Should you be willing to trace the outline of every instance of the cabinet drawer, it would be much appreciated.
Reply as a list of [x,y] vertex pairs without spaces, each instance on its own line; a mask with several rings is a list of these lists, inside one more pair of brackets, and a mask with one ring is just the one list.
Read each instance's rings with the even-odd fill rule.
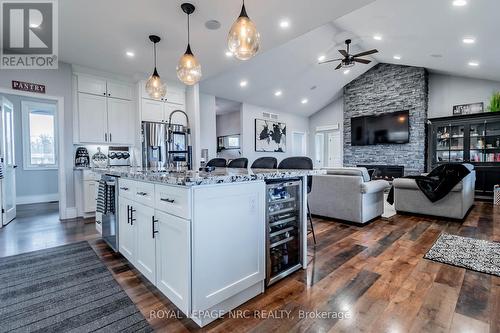
[[154,184],[150,183],[140,182],[136,182],[135,193],[135,201],[142,204],[150,207],[154,207],[155,199],[154,201],[155,195]]
[[186,188],[171,186],[159,185],[155,185],[155,197],[156,203],[155,205],[156,209],[185,219],[191,219],[191,203],[190,190]]
[[134,200],[135,199],[136,187],[137,182],[131,180],[125,179],[119,179],[119,196],[122,197],[132,200]]

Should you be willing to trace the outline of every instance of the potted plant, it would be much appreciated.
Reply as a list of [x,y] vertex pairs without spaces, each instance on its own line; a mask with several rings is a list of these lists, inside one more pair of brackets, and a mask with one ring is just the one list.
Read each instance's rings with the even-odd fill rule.
[[497,92],[493,94],[490,100],[490,104],[488,108],[490,112],[499,112],[500,110],[500,92]]

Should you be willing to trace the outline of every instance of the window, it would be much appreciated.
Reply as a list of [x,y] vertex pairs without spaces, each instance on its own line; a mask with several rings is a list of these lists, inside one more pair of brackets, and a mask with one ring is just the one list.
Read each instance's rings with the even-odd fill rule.
[[23,155],[24,169],[55,169],[58,167],[57,144],[56,105],[52,104],[22,101],[22,121],[23,143]]

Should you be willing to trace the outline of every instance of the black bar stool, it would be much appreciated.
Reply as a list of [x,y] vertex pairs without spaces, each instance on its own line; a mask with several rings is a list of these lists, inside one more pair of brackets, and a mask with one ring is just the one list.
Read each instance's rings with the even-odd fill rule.
[[251,168],[262,169],[276,169],[277,167],[277,159],[273,157],[262,157],[257,159],[252,163]]
[[230,168],[248,168],[248,159],[246,158],[239,158],[232,160],[228,163],[227,167]]
[[207,167],[226,167],[226,160],[223,158],[213,158],[215,159],[211,159],[207,164]]
[[[312,160],[308,157],[290,157],[283,160],[279,163],[278,169],[302,169],[313,170],[313,164]],[[316,244],[316,241],[311,212],[310,213],[309,203],[307,203],[307,208],[308,218],[310,222],[311,232],[313,236],[314,244]],[[312,176],[307,176],[307,194],[311,193],[312,187]]]

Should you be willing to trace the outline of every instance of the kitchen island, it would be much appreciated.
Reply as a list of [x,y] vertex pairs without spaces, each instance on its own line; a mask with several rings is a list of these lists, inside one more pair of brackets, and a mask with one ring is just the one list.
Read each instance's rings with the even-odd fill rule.
[[[118,250],[131,263],[187,316],[193,319],[200,327],[207,324],[254,297],[264,292],[266,276],[266,194],[266,182],[297,179],[304,184],[310,174],[323,174],[318,170],[299,170],[217,169],[212,172],[178,172],[165,170],[134,168],[95,169],[98,173],[118,176]],[[306,209],[301,209],[300,228],[296,237],[302,239],[300,259],[303,268],[307,267],[307,236]],[[302,207],[306,207],[306,186],[301,186],[300,198]]]

